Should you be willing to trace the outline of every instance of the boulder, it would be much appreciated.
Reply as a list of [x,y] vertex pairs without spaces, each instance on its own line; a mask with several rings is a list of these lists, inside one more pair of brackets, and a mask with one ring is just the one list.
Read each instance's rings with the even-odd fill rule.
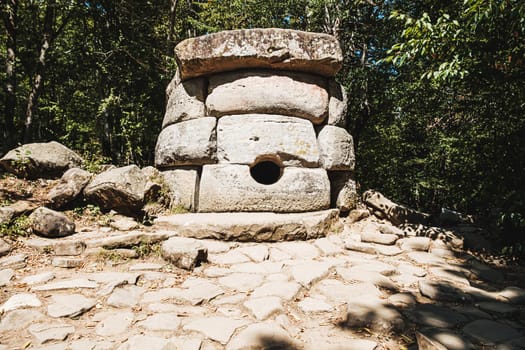
[[206,89],[207,81],[203,78],[196,78],[176,84],[169,89],[168,101],[162,125],[163,128],[182,121],[199,118],[206,116],[206,111],[204,102],[206,97]]
[[265,184],[257,182],[251,175],[249,165],[237,165],[221,164],[219,165],[205,165],[203,169],[199,193],[199,212],[256,211],[291,212],[317,211],[329,208],[330,200],[330,185],[326,171],[322,169],[312,169],[288,167],[282,169],[282,176],[274,184]]
[[307,119],[316,124],[322,123],[328,112],[328,94],[325,79],[318,76],[301,73],[295,73],[291,72],[283,73],[263,71],[231,72],[210,76],[209,94],[206,100],[206,106],[210,115],[217,116],[254,113],[277,114]]
[[15,215],[15,210],[8,206],[4,206],[6,207],[0,207],[0,225],[9,224],[14,217]]
[[186,80],[190,78],[215,73],[250,68],[261,68],[307,72],[330,77],[334,76],[342,66],[343,57],[340,46],[336,38],[330,35],[292,30],[272,28],[266,29],[250,29],[225,31],[184,40],[175,47],[175,54],[182,80]]
[[339,127],[344,128],[346,127],[348,108],[348,97],[345,88],[334,80],[330,78],[329,85],[329,93],[328,120],[326,124]]
[[171,166],[186,165],[200,165],[214,163],[216,159],[216,119],[212,117],[205,117],[186,121],[171,125],[163,129],[158,138],[155,153],[155,164],[157,167],[164,168]]
[[331,189],[331,206],[338,208],[342,212],[348,212],[356,208],[359,201],[359,197],[357,193],[356,182],[352,177],[352,173],[344,171],[335,171],[333,172],[328,172]]
[[318,135],[318,141],[320,152],[320,163],[323,168],[331,171],[340,170],[353,171],[355,164],[355,157],[352,136],[344,129],[336,126],[326,125],[321,130]]
[[79,155],[58,142],[53,141],[46,143],[35,143],[23,145],[8,152],[5,156],[0,159],[0,165],[7,171],[21,177],[33,179],[38,178],[57,178],[63,175],[65,171],[71,168],[80,166],[83,160]]
[[77,168],[72,168],[65,172],[61,178],[59,183],[54,187],[50,191],[47,195],[47,199],[51,207],[57,209],[64,207],[75,200],[89,182],[92,176],[90,172]]
[[430,217],[429,215],[395,203],[390,200],[377,191],[373,190],[367,190],[363,195],[363,200],[365,204],[381,212],[395,225],[399,225],[403,223],[408,223],[425,224],[429,221]]
[[269,155],[280,164],[287,166],[317,167],[319,162],[319,152],[314,129],[310,121],[291,117],[272,115],[248,114],[250,115],[228,116],[220,118],[217,127],[217,156],[219,163],[252,164],[262,157]]
[[28,217],[32,224],[32,229],[35,234],[45,237],[52,238],[57,238],[67,236],[75,233],[75,223],[62,213],[43,207],[39,207]]
[[162,243],[161,249],[163,258],[174,264],[177,267],[188,270],[193,270],[196,266],[202,262],[206,262],[207,258],[207,248],[196,239],[181,237],[173,237]]
[[196,199],[197,201],[196,195],[200,178],[199,173],[197,169],[176,169],[172,170],[163,171],[162,174],[164,181],[168,187],[169,191],[169,207],[174,210],[183,209],[190,211],[195,211],[197,206]]
[[125,214],[133,214],[139,211],[142,207],[144,203],[144,193],[147,180],[139,168],[135,165],[129,165],[129,166],[112,169],[104,172],[96,176],[83,191],[88,200],[93,202],[105,210],[112,210]]

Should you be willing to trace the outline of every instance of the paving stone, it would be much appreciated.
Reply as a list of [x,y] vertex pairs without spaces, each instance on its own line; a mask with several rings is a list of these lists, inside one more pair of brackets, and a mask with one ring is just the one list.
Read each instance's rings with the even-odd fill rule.
[[431,239],[427,237],[409,237],[404,239],[400,246],[403,251],[421,251],[426,252],[430,249]]
[[454,269],[450,269],[446,267],[433,267],[429,269],[429,270],[431,274],[442,279],[450,281],[459,284],[468,285],[466,286],[471,285],[469,281],[461,271],[458,271]]
[[474,306],[468,305],[459,305],[452,308],[453,310],[458,312],[465,316],[466,317],[471,321],[481,319],[490,319],[493,317],[487,313],[483,311],[482,311]]
[[0,314],[17,309],[35,307],[40,307],[42,304],[38,297],[34,294],[26,293],[19,293],[21,294],[16,294],[10,297],[0,308]]
[[388,302],[394,306],[401,309],[414,307],[416,304],[416,300],[414,296],[412,294],[408,293],[398,293],[392,295],[388,298]]
[[318,297],[306,297],[298,303],[299,308],[303,311],[307,313],[324,312],[329,312],[331,311],[335,308],[322,299]]
[[215,299],[211,301],[212,304],[217,305],[225,305],[229,304],[234,305],[238,305],[246,299],[246,295],[244,294],[233,294],[235,295],[220,297]]
[[328,263],[324,262],[319,262],[311,260],[291,267],[291,273],[293,278],[304,287],[308,287],[313,283],[327,276],[332,265]]
[[385,245],[377,245],[375,248],[378,253],[385,256],[395,256],[400,254],[404,252],[398,247],[393,245],[389,246]]
[[275,314],[285,312],[279,297],[269,296],[270,297],[252,298],[242,304],[254,315],[257,320],[264,320]]
[[58,242],[53,245],[53,251],[55,255],[64,256],[74,256],[79,255],[83,253],[86,247],[85,243],[83,241],[71,240],[65,240],[67,241]]
[[445,350],[463,350],[476,349],[476,347],[468,340],[462,336],[453,332],[449,329],[437,328],[427,328],[422,330],[421,329],[421,333],[432,341],[437,343],[445,347]]
[[224,290],[217,285],[208,281],[204,279],[187,279],[181,286],[185,289],[179,295],[179,297],[188,301],[195,305],[201,304],[203,302],[207,302],[220,295],[224,293]]
[[255,288],[261,284],[264,278],[259,274],[236,273],[232,273],[228,275],[220,278],[219,277],[218,282],[222,285],[239,292],[247,292]]
[[500,302],[499,297],[497,292],[492,292],[484,290],[483,289],[471,286],[464,286],[463,290],[470,298],[475,300],[478,301],[483,301]]
[[177,299],[183,291],[179,288],[162,288],[154,291],[146,292],[142,295],[141,303],[147,304],[150,303],[158,303],[172,299]]
[[112,350],[114,347],[113,343],[108,341],[97,341],[86,339],[79,339],[81,340],[77,340],[70,342],[68,350]]
[[432,254],[427,252],[423,252],[415,251],[413,252],[409,252],[407,255],[411,260],[418,264],[425,265],[441,265],[445,264],[445,260]]
[[54,257],[52,260],[52,266],[64,268],[76,268],[82,266],[84,262],[84,260],[80,258],[68,257],[62,256],[58,256],[60,257]]
[[316,350],[320,349],[327,350],[375,350],[379,348],[379,344],[375,341],[363,339],[351,339],[345,338],[340,340],[336,339],[331,339],[319,340],[313,343],[305,344],[305,350]]
[[30,309],[20,309],[9,312],[2,317],[0,321],[0,332],[4,332],[8,331],[25,329],[29,325],[38,321],[46,317],[40,312],[36,310]]
[[183,305],[172,303],[153,303],[147,305],[147,310],[154,313],[175,313],[181,317],[198,316],[202,316],[209,312],[207,308],[201,306]]
[[237,334],[226,346],[226,350],[264,349],[297,349],[299,348],[297,343],[284,329],[274,322],[268,322],[264,323],[258,323],[250,325]]
[[334,244],[329,238],[324,237],[314,241],[315,246],[325,255],[333,255],[340,254],[344,252],[342,243],[339,245]]
[[40,346],[32,349],[37,350],[69,350],[67,344],[65,343],[56,343],[58,344],[53,344]]
[[204,245],[201,244],[198,240],[190,238],[180,237],[172,237],[163,242],[161,249],[163,258],[173,264],[177,267],[188,270],[192,270],[201,263],[207,261],[208,252]]
[[363,295],[380,298],[384,294],[376,287],[370,283],[357,283],[348,285],[334,279],[326,279],[321,281],[316,285],[314,286],[314,290],[319,292],[330,300],[340,303],[345,302],[349,300],[361,298]]
[[256,298],[270,296],[276,296],[281,298],[287,301],[292,300],[296,296],[299,291],[301,287],[298,283],[292,282],[268,282],[257,288],[253,292],[251,297]]
[[438,301],[450,301],[452,302],[467,301],[472,298],[465,292],[448,281],[434,281],[420,280],[418,283],[419,290],[421,294],[433,300]]
[[163,264],[155,263],[138,263],[129,267],[129,271],[161,271],[164,266]]
[[0,271],[0,287],[6,286],[10,282],[14,275],[14,270],[9,268],[1,270]]
[[496,350],[521,350],[525,349],[525,337],[520,337],[522,338],[516,338],[508,341],[496,347]]
[[222,253],[226,252],[232,248],[234,248],[236,244],[231,242],[227,242],[218,240],[208,239],[201,239],[203,240],[199,240],[207,249],[209,254],[213,254]]
[[128,286],[124,286],[120,288],[116,288],[111,295],[107,298],[107,304],[110,306],[122,308],[127,307],[132,307],[138,304],[141,297],[145,290],[144,288],[133,285]]
[[231,273],[231,269],[223,267],[211,266],[207,268],[203,271],[203,272],[205,276],[210,278],[221,277],[228,275]]
[[96,300],[89,299],[79,294],[71,294],[69,295],[54,295],[51,297],[53,301],[52,303],[48,305],[47,309],[48,315],[55,318],[64,317],[70,317],[72,318],[80,315],[89,310],[96,305]]
[[39,284],[48,282],[53,279],[55,278],[55,274],[52,272],[46,272],[38,274],[24,277],[20,282],[29,285]]
[[5,239],[0,238],[0,256],[3,256],[8,254],[12,249],[11,245],[4,240]]
[[390,277],[393,281],[395,283],[402,288],[406,289],[413,290],[413,287],[417,285],[417,283],[422,279],[411,274],[409,274],[401,273],[401,274]]
[[511,303],[518,304],[525,304],[525,289],[513,286],[509,286],[502,290],[499,294],[500,296],[506,300]]
[[38,324],[34,324],[29,327],[29,333],[34,337],[38,344],[43,344],[53,340],[61,341],[65,340],[69,335],[75,332],[75,327],[64,323],[42,323]]
[[211,263],[221,265],[230,265],[249,262],[251,261],[250,258],[237,249],[236,249],[220,254],[209,254],[208,259]]
[[349,298],[347,310],[347,317],[345,322],[346,326],[353,328],[359,328],[366,327],[371,329],[376,332],[383,333],[388,333],[392,331],[402,331],[405,327],[405,323],[402,316],[395,308],[395,307],[384,300],[380,298],[365,294],[362,294],[358,297],[354,296]]
[[202,318],[191,321],[182,328],[186,331],[196,331],[202,333],[208,338],[219,342],[222,344],[227,344],[235,330],[249,323],[244,320],[233,319],[224,317],[205,317],[207,318]]
[[304,259],[313,259],[318,257],[320,252],[315,246],[309,243],[303,242],[283,242],[276,245],[279,249],[295,258]]
[[287,261],[292,259],[292,255],[289,254],[277,248],[273,247],[269,249],[269,259],[274,262]]
[[364,229],[361,233],[361,241],[364,242],[381,244],[386,245],[393,245],[399,238],[397,235],[393,234],[385,234],[380,232],[376,230],[368,229]]
[[492,314],[505,315],[511,314],[519,312],[519,308],[516,307],[502,302],[481,302],[476,305],[480,308],[480,309],[487,312]]
[[26,267],[27,263],[26,262],[27,258],[27,254],[14,254],[16,255],[7,256],[0,259],[0,269],[4,269],[8,268],[15,269],[20,269]]
[[75,278],[77,279],[72,279],[57,281],[38,286],[30,288],[35,291],[52,291],[70,289],[93,289],[98,287],[98,283],[92,281],[85,278]]
[[365,243],[358,241],[353,240],[351,239],[347,239],[349,240],[345,240],[344,247],[345,249],[364,253],[374,255],[378,253],[376,247],[373,245],[369,243]]
[[522,335],[517,330],[511,327],[501,323],[489,320],[478,320],[472,322],[468,324],[463,328],[463,332],[468,336],[484,344],[494,344],[499,343],[520,337]]
[[260,245],[246,246],[237,248],[240,252],[248,257],[254,262],[262,262],[268,259],[269,257],[269,251],[268,247],[258,244]]
[[100,336],[106,337],[111,336],[122,334],[128,331],[135,317],[133,312],[126,311],[122,311],[114,312],[108,311],[95,315],[94,319],[99,320],[99,321],[95,329],[95,333]]
[[251,263],[253,262],[247,263],[234,265],[230,267],[231,272],[251,273],[270,274],[275,273],[279,273],[283,267],[283,263],[279,262],[265,261],[261,263]]
[[127,339],[128,340],[118,347],[117,350],[138,350],[147,349],[156,350],[173,349],[174,345],[167,339],[146,335],[134,335]]
[[358,268],[347,268],[337,267],[336,270],[337,274],[342,277],[346,281],[369,282],[380,288],[384,288],[396,291],[400,288],[391,280],[387,277],[377,272],[372,271],[368,271]]
[[398,266],[398,271],[401,273],[405,273],[413,275],[419,277],[424,277],[428,274],[426,270],[411,264],[404,263],[400,263]]
[[452,328],[460,324],[468,322],[468,320],[465,316],[458,312],[450,309],[446,307],[432,304],[421,304],[412,309],[408,310],[405,312],[412,321],[419,325],[441,328]]
[[469,271],[477,277],[482,280],[490,282],[499,283],[503,282],[504,278],[504,274],[502,272],[492,268],[489,266],[476,260],[471,260],[469,263],[470,267]]
[[178,317],[177,313],[157,313],[159,314],[152,315],[147,318],[143,321],[137,323],[137,325],[147,330],[158,331],[176,331],[179,327],[181,323],[181,319]]
[[385,263],[377,261],[373,261],[363,264],[357,264],[352,267],[355,269],[357,269],[365,271],[377,272],[385,276],[391,276],[397,273],[398,270],[395,266]]

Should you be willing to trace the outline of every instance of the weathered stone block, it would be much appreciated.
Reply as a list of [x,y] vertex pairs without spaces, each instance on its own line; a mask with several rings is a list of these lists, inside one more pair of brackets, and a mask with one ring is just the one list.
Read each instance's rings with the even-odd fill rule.
[[206,79],[202,78],[197,78],[178,83],[174,86],[170,87],[165,115],[163,121],[162,127],[164,128],[172,124],[192,119],[200,118],[206,116],[206,111],[204,103],[206,96]]
[[198,165],[214,163],[216,158],[216,119],[212,117],[205,117],[186,121],[171,125],[163,129],[158,138],[155,153],[155,163],[157,167],[165,167],[181,165]]
[[90,172],[77,168],[72,168],[65,172],[60,181],[55,187],[53,187],[47,195],[47,199],[53,208],[60,208],[70,203],[75,200],[89,182],[92,176]]
[[347,212],[356,208],[360,198],[357,193],[356,182],[352,177],[352,173],[345,171],[337,171],[333,172],[328,172],[331,186],[331,206],[338,208],[342,212]]
[[309,72],[330,77],[335,75],[341,67],[343,58],[340,46],[336,38],[330,35],[292,30],[270,28],[268,29],[255,29],[226,31],[188,39],[178,44],[175,49],[175,54],[182,79],[184,80],[194,77],[227,71],[249,68],[267,68],[285,70]]
[[41,207],[37,209],[28,217],[32,225],[32,229],[34,233],[45,237],[54,238],[62,237],[70,235],[75,232],[75,223],[64,214],[44,207]]
[[345,89],[342,85],[331,79],[329,82],[329,95],[330,93],[328,112],[328,125],[331,125],[343,128],[347,127],[346,126],[348,107],[348,98],[347,93]]
[[248,114],[250,115],[226,116],[219,120],[217,128],[217,156],[220,163],[251,164],[262,156],[270,156],[287,166],[317,167],[319,162],[319,153],[314,128],[309,121],[297,118],[274,115],[268,115]]
[[215,116],[252,113],[277,114],[308,119],[317,124],[322,123],[328,112],[328,93],[326,89],[326,81],[321,77],[308,74],[295,73],[291,72],[285,74],[277,72],[259,71],[252,72],[231,72],[210,76],[209,94],[206,100],[206,104],[209,114]]
[[321,130],[318,135],[318,140],[320,152],[320,162],[323,168],[329,170],[346,170],[350,171],[354,170],[355,160],[353,141],[352,136],[344,129],[336,126],[326,125]]
[[326,171],[322,169],[310,169],[289,167],[282,169],[282,176],[275,183],[266,185],[259,183],[253,179],[250,173],[250,167],[246,165],[219,165],[205,165],[203,169],[199,194],[199,212],[255,211],[294,212],[313,211],[327,209],[330,203],[330,185]]
[[190,211],[196,210],[196,194],[198,189],[199,179],[198,169],[175,169],[173,170],[163,171],[162,174],[164,181],[170,189],[170,208],[175,208],[180,207]]

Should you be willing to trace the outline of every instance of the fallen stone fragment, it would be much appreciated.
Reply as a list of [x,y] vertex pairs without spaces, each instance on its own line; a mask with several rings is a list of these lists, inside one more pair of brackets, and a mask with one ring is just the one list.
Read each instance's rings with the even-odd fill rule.
[[54,238],[64,237],[75,233],[75,223],[64,214],[44,207],[40,207],[33,212],[28,218],[32,224],[32,229],[35,234],[45,237]]
[[19,253],[21,254],[17,254],[1,258],[0,261],[0,269],[10,268],[13,269],[19,269],[23,268],[27,265],[26,261],[27,259],[27,255],[25,254]]
[[90,172],[77,168],[73,168],[66,171],[62,176],[59,183],[50,190],[46,197],[50,205],[54,209],[59,209],[66,206],[71,203],[80,195],[91,179],[92,175]]
[[76,268],[81,266],[84,264],[84,260],[80,258],[62,256],[60,257],[54,257],[52,260],[52,266],[64,268]]
[[374,190],[367,190],[363,195],[363,201],[368,205],[377,210],[381,211],[393,224],[398,225],[404,223],[409,223],[426,224],[430,217],[428,214],[422,213],[404,206],[394,203],[379,192]]
[[[0,239],[0,257],[8,254],[12,249],[11,245],[1,238]],[[0,221],[0,225],[2,224]]]
[[463,332],[468,336],[484,344],[488,345],[495,344],[510,340],[514,338],[517,338],[522,336],[520,332],[510,326],[490,320],[477,320],[468,324],[463,328]]
[[67,324],[61,323],[50,324],[48,323],[42,323],[38,324],[34,324],[29,327],[29,333],[36,339],[37,343],[42,344],[52,341],[56,340],[61,341],[65,340],[70,334],[74,333],[75,327]]
[[237,334],[226,346],[226,350],[264,349],[299,349],[297,341],[290,337],[290,335],[281,327],[275,322],[268,322],[266,323],[258,323],[250,325]]
[[4,269],[0,270],[0,287],[7,286],[5,285],[9,284],[14,275],[14,271],[15,270],[7,268],[9,269]]
[[181,269],[192,270],[203,262],[206,262],[208,254],[207,249],[197,240],[191,238],[179,237],[173,237],[162,243],[161,249],[163,258]]
[[39,286],[32,287],[31,289],[35,291],[51,291],[58,290],[71,289],[84,288],[93,289],[98,287],[98,283],[84,278],[77,278],[75,279],[71,279],[58,281]]
[[17,309],[35,307],[40,307],[42,304],[38,297],[34,294],[26,293],[22,293],[20,294],[16,294],[9,298],[0,308],[0,314],[13,310]]
[[134,313],[129,311],[125,311],[113,312],[110,311],[99,314],[95,314],[96,318],[100,320],[97,325],[95,329],[96,334],[104,337],[113,336],[125,333],[127,331],[128,331],[135,317]]
[[401,249],[405,251],[428,251],[430,247],[431,239],[427,237],[410,237],[405,239],[404,239],[401,245]]
[[205,318],[197,319],[186,324],[183,328],[186,331],[196,331],[202,333],[208,338],[219,342],[222,344],[227,344],[235,330],[249,323],[244,320],[240,320],[223,317],[214,316]]
[[79,294],[70,294],[68,295],[54,295],[51,297],[53,301],[52,303],[48,305],[47,309],[48,315],[54,318],[67,317],[73,318],[80,315],[89,310],[96,305],[96,300],[89,299]]

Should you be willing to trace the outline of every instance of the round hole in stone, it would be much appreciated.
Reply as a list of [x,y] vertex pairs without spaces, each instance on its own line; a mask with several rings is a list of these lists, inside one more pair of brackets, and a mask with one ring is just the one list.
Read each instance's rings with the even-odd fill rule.
[[266,159],[262,159],[264,160],[259,161],[252,165],[250,169],[250,173],[253,179],[260,184],[269,185],[276,183],[280,178],[282,174],[282,169],[279,164],[274,161]]

